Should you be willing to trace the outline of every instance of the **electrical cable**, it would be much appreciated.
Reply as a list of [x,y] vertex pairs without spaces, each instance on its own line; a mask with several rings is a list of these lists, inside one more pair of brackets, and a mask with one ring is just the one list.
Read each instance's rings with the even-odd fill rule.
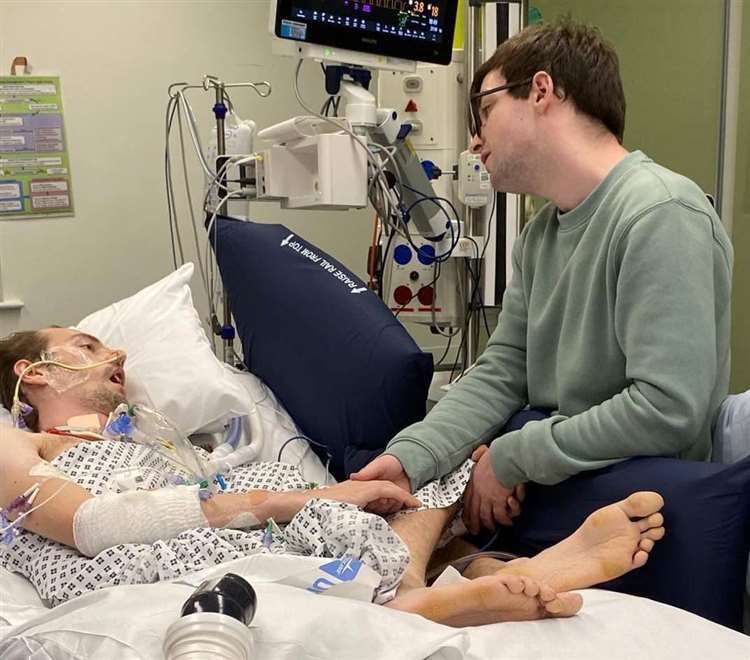
[[196,253],[199,266],[199,271],[206,295],[208,295],[208,285],[202,259],[200,257],[200,249],[198,233],[196,225],[196,220],[188,178],[186,154],[182,121],[182,113],[178,112],[177,116],[178,122],[178,131],[180,143],[181,157],[185,190],[191,221],[191,225]]
[[[476,273],[474,272],[470,262],[467,259],[466,266],[470,276],[474,284],[475,292],[480,284],[481,272],[480,250],[476,241],[471,237],[466,237],[474,246],[477,264],[477,269]],[[477,314],[484,311],[484,305],[482,304],[481,298],[477,304]]]
[[4,535],[8,531],[17,527],[19,522],[55,498],[64,489],[73,482],[65,480],[61,486],[57,488],[57,490],[44,500],[27,511],[17,516],[13,521],[9,521],[10,524],[0,529],[0,535]]
[[435,293],[434,293],[430,311],[431,313],[431,324],[430,328],[432,332],[436,333],[443,337],[451,339],[460,332],[460,328],[456,328],[453,332],[447,333],[444,332],[437,322],[436,316],[435,303],[437,296],[437,286],[435,286]]
[[[475,311],[471,309],[480,280],[480,276],[481,263],[484,257],[490,239],[492,228],[492,223],[495,217],[495,211],[497,198],[497,194],[494,194],[484,244],[479,259],[480,268],[477,272],[477,277],[474,281],[474,286],[468,304],[468,310],[464,322],[464,329],[461,341],[457,352],[457,356],[450,373],[449,382],[453,382],[453,377],[465,343],[470,316]],[[463,374],[469,365],[464,365],[463,369],[459,375],[459,379]]]
[[174,215],[171,173],[171,169],[169,151],[169,138],[173,117],[177,107],[177,103],[173,96],[168,103],[166,112],[165,121],[166,144],[165,151],[165,177],[168,211],[168,217],[173,264],[175,271],[177,267],[176,247],[174,231]]
[[450,350],[453,338],[457,335],[459,330],[453,334],[447,335],[448,339],[446,346],[443,353],[440,358],[434,366],[437,367],[441,365],[446,358]]
[[325,466],[326,476],[326,483],[323,485],[327,485],[328,477],[330,473],[329,467],[333,457],[328,448],[328,447],[321,443],[312,440],[306,436],[302,435],[295,435],[284,442],[278,451],[277,462],[280,463],[281,461],[282,454],[287,445],[288,445],[295,440],[304,440],[310,444],[323,449],[326,455],[326,462]]
[[[171,163],[171,131],[175,114],[177,115],[183,171],[193,234],[196,251],[196,258],[204,287],[209,298],[209,306],[213,307],[205,262],[208,258],[208,250],[206,254],[206,259],[202,258],[192,199],[188,186],[186,153],[184,141],[184,132],[182,123],[183,111],[188,124],[189,132],[199,160],[203,169],[211,179],[208,192],[214,185],[221,189],[228,190],[219,181],[221,174],[215,175],[209,170],[202,151],[202,147],[196,125],[195,117],[190,104],[182,90],[170,96],[167,107],[165,161],[165,173],[167,192],[168,215],[170,226],[170,233],[172,245],[173,266],[177,268],[177,251],[180,251],[180,262],[184,263],[184,252],[177,214]],[[231,99],[225,94],[225,98],[231,107]]]
[[384,280],[385,263],[389,258],[390,249],[395,233],[392,229],[388,237],[384,254],[382,255],[380,267],[378,274],[379,280],[379,284],[378,288],[380,293],[381,300],[385,301]]
[[[451,244],[449,248],[441,254],[431,255],[423,251],[423,248],[416,245],[413,240],[407,229],[406,233],[404,236],[416,253],[424,258],[440,262],[446,261],[452,254],[460,239],[460,223],[457,223],[458,229],[458,233],[454,230],[453,223],[443,208],[443,211],[448,219],[447,225],[451,233]],[[433,201],[438,198],[425,197],[416,200],[408,207],[404,213],[408,214],[410,210],[420,203],[427,201]],[[406,220],[403,225],[406,226]]]
[[[212,339],[215,335],[216,328],[213,320],[217,319],[216,312],[217,305],[216,300],[216,272],[218,268],[218,245],[216,239],[216,219],[219,210],[225,201],[233,197],[245,195],[242,189],[230,192],[216,204],[210,220],[206,226],[207,237],[214,228],[214,249],[211,251],[211,240],[206,241],[205,254],[207,268],[209,311],[211,315]],[[222,165],[209,183],[204,197],[203,204],[204,213],[209,213],[208,204],[214,183],[222,178],[228,167],[234,165],[238,166],[256,159],[255,155],[249,156],[228,156],[226,161]]]
[[[293,87],[296,99],[302,108],[307,111],[310,115],[315,116],[334,125],[337,129],[346,133],[352,137],[357,145],[364,149],[369,162],[371,163],[376,171],[376,177],[386,181],[385,173],[382,166],[372,151],[363,140],[364,136],[359,136],[355,133],[344,126],[340,122],[316,112],[306,104],[302,98],[299,86],[299,77],[302,65],[304,60],[299,58],[295,71]],[[390,219],[394,215],[391,209],[384,210],[375,206],[381,219],[387,222],[386,218]]]

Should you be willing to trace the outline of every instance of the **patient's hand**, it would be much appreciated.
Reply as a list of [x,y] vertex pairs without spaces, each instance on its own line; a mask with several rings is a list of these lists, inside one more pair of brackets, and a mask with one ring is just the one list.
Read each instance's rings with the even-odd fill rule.
[[385,501],[397,504],[396,511],[405,508],[415,508],[421,506],[421,502],[404,489],[388,481],[378,481],[374,480],[361,482],[353,481],[345,481],[329,487],[310,491],[315,497],[350,503],[372,512],[378,512]]
[[[401,463],[394,455],[382,454],[371,462],[361,470],[350,475],[351,479],[357,481],[384,480],[391,482],[408,493],[412,492],[410,481]],[[371,512],[381,515],[386,515],[394,513],[402,508],[398,499],[385,499],[368,507]]]

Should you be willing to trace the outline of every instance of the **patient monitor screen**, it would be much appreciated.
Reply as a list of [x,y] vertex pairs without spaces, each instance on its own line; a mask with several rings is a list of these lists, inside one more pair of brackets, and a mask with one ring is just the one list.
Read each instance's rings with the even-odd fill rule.
[[363,2],[351,0],[278,0],[277,6],[275,32],[278,37],[319,44],[335,48],[342,48],[407,59],[446,64],[450,62],[457,5],[457,0],[367,0]]

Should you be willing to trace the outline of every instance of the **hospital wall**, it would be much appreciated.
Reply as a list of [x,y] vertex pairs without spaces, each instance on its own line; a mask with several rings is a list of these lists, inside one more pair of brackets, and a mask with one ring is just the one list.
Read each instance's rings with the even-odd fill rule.
[[[33,328],[50,324],[72,324],[89,313],[138,290],[173,270],[164,180],[165,116],[168,85],[181,81],[200,82],[204,74],[214,74],[229,82],[268,80],[274,89],[270,98],[261,100],[250,89],[230,92],[239,114],[263,127],[303,112],[294,98],[292,83],[296,60],[272,55],[268,30],[268,2],[240,0],[127,0],[69,0],[65,1],[3,0],[0,4],[0,74],[7,75],[13,56],[27,56],[36,74],[52,73],[61,75],[67,140],[70,154],[75,215],[67,218],[0,221],[1,298],[23,300],[21,311],[0,311],[0,336],[13,330]],[[362,275],[374,217],[370,210],[343,212],[283,212],[274,204],[254,204],[253,218],[285,224],[326,249]],[[319,108],[323,98],[320,68],[310,61],[303,68],[301,87],[304,98]],[[197,90],[189,94],[205,140],[212,126],[214,95]],[[174,153],[175,183],[188,259],[194,259],[178,151]],[[196,208],[203,198],[203,179],[193,155],[189,153],[191,187]],[[205,297],[196,277],[193,296],[205,316]]]
[[[720,114],[723,30],[723,0],[663,0],[659,2],[638,2],[628,0],[529,0],[546,21],[568,13],[578,20],[597,25],[617,49],[627,101],[625,146],[630,149],[641,149],[656,161],[693,179],[707,192],[716,194],[717,161]],[[746,2],[743,14],[740,99],[734,212],[731,221],[735,260],[732,307],[732,392],[750,389],[750,126],[747,118],[750,114],[750,7]]]
[[733,232],[732,236],[735,249],[734,289],[733,296],[733,330],[732,339],[733,361],[732,387],[735,392],[750,388],[750,123],[748,119],[750,115],[750,3],[744,2],[741,55],[740,62],[740,81],[739,118],[737,152],[736,190],[734,204]]
[[[262,101],[246,89],[231,93],[240,114],[264,126],[302,112],[293,97],[292,82],[295,61],[271,55],[266,0],[130,0],[124,3],[116,0],[3,0],[0,4],[0,74],[6,74],[13,56],[27,55],[35,73],[61,74],[76,213],[72,218],[0,221],[0,298],[24,300],[21,311],[0,311],[0,333],[53,323],[72,324],[85,315],[135,291],[172,270],[164,184],[164,117],[169,83],[199,80],[208,72],[229,81],[268,80],[274,85],[271,98]],[[627,147],[641,148],[657,160],[693,178],[709,192],[715,181],[721,34],[720,0],[670,0],[658,3],[639,3],[628,0],[535,0],[545,19],[564,11],[598,24],[619,50],[628,100]],[[750,191],[749,187],[750,128],[741,121],[733,240],[736,251],[733,340],[733,390],[750,388]],[[253,204],[251,214],[254,219],[283,223],[333,254],[358,274],[363,275],[366,249],[370,239],[372,214],[369,210],[346,212],[285,212],[270,204]],[[322,98],[319,68],[308,62],[302,71],[302,95],[318,108]],[[211,95],[194,91],[191,97],[204,137],[211,130]],[[193,259],[178,160],[174,162],[177,193],[188,258]],[[746,7],[743,52],[744,71],[750,71],[750,9]],[[194,159],[190,161],[189,178],[195,202],[204,184]],[[744,75],[740,117],[750,114],[750,76]],[[415,331],[422,346],[439,352],[440,347],[428,333]],[[205,315],[204,297],[197,283],[193,290],[200,310]]]

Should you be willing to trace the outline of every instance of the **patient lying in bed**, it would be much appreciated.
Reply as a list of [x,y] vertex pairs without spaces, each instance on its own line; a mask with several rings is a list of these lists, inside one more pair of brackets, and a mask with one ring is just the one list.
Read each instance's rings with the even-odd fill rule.
[[475,559],[463,573],[470,580],[444,586],[426,587],[427,566],[439,542],[449,536],[471,468],[471,461],[440,481],[432,482],[413,495],[389,482],[345,482],[322,489],[306,483],[295,466],[278,463],[243,464],[221,478],[223,490],[212,494],[206,484],[189,485],[190,461],[205,462],[211,457],[194,448],[175,459],[123,431],[118,437],[103,432],[112,428],[113,412],[125,402],[125,354],[105,347],[94,337],[61,327],[17,334],[0,341],[0,401],[23,419],[31,432],[0,427],[0,508],[4,543],[0,544],[0,565],[26,576],[52,605],[92,590],[111,585],[165,580],[258,551],[360,559],[381,575],[374,602],[454,626],[574,615],[583,602],[572,590],[592,586],[644,565],[655,542],[663,536],[662,499],[657,493],[641,492],[593,513],[575,534],[535,557],[504,563],[488,558]]

